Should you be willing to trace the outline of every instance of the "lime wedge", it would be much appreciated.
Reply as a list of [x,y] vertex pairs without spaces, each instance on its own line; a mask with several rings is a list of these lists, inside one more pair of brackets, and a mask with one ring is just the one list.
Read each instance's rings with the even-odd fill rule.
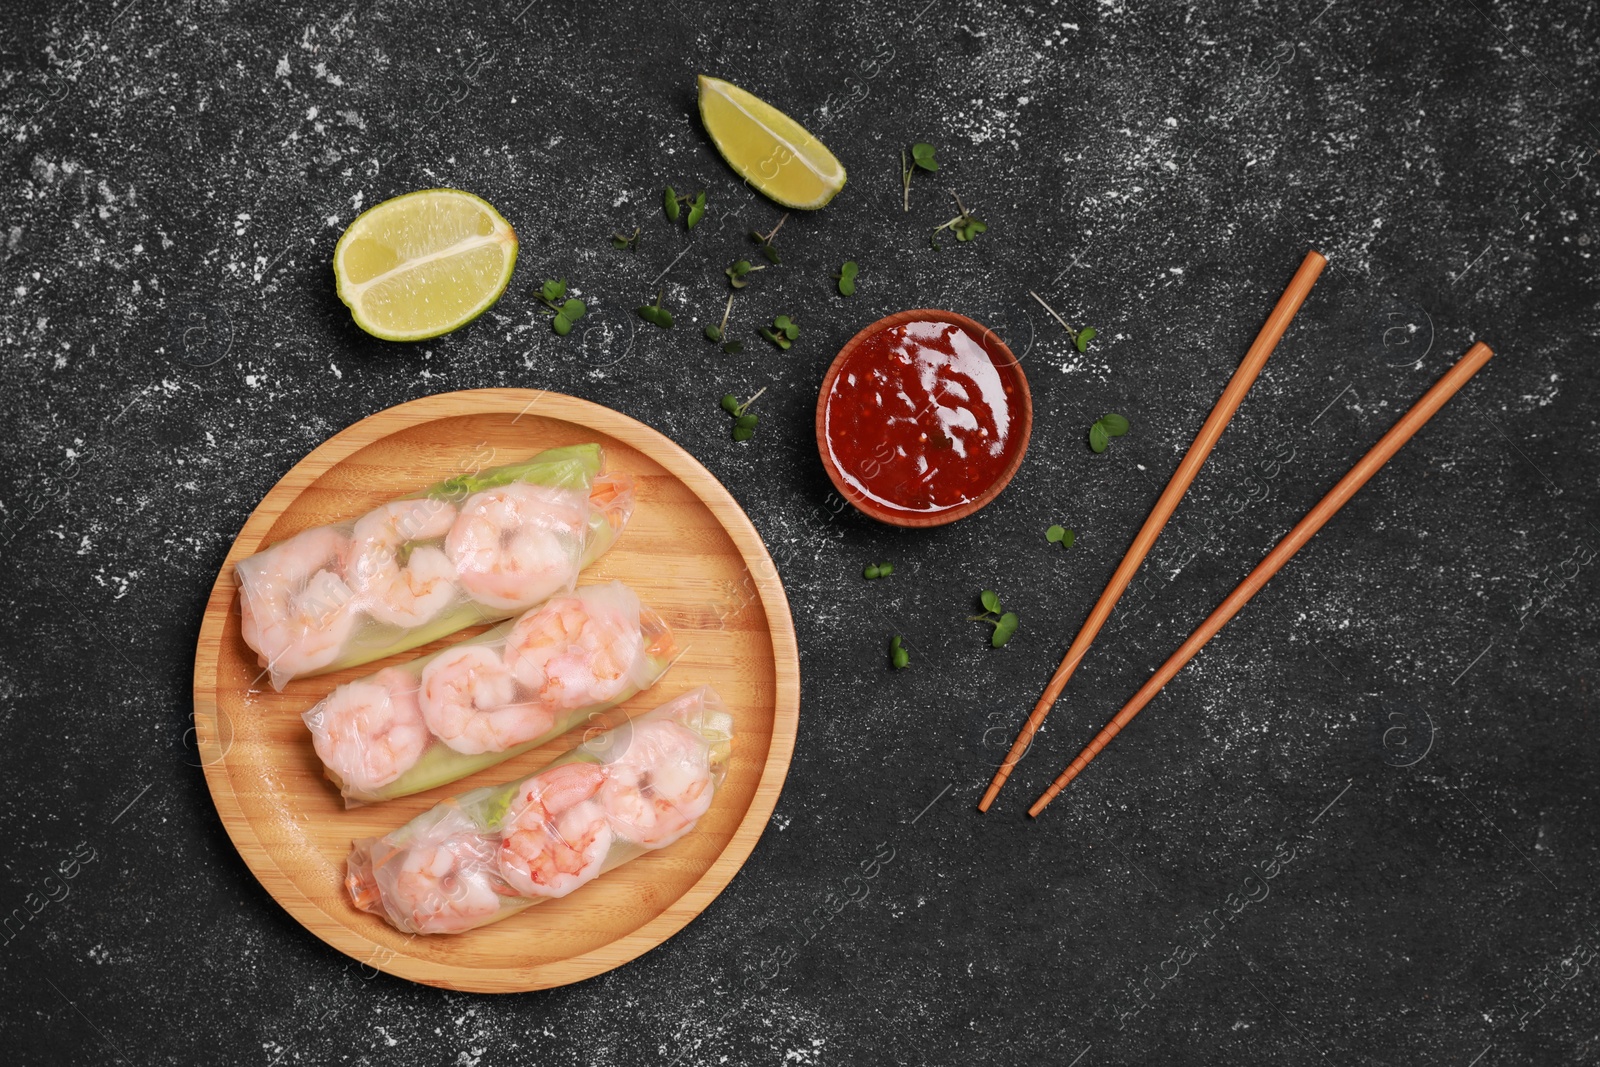
[[349,307],[356,323],[369,334],[390,341],[415,341],[443,335],[475,319],[497,301],[509,283],[519,247],[514,229],[489,203],[469,193],[451,189],[428,189],[382,201],[354,219],[336,245],[333,262],[339,298]]
[[811,134],[792,118],[742,89],[726,81],[702,75],[698,77],[700,117],[710,138],[729,165],[757,190],[784,207],[811,211],[825,206],[846,184],[846,171],[840,162]]

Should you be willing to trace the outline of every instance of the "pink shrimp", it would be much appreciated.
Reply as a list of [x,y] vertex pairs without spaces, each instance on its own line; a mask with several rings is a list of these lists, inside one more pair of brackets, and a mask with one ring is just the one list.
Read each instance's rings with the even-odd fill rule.
[[418,705],[416,679],[398,668],[386,668],[371,678],[341,685],[305,716],[319,758],[347,794],[369,794],[398,779],[418,761],[432,740]]
[[605,772],[596,764],[578,762],[552,768],[525,782],[503,825],[499,862],[501,876],[522,896],[561,897],[597,876],[614,839],[606,813],[592,798],[604,782]]
[[444,538],[456,520],[456,509],[447,502],[428,497],[384,503],[354,523],[354,553],[347,574],[351,587],[361,599],[361,605],[374,619],[399,627],[415,627],[427,622],[448,606],[456,595],[458,576],[454,565],[440,548],[428,545],[413,546],[402,565],[401,552],[408,543]]
[[562,597],[519,619],[507,636],[504,661],[519,683],[532,692],[539,705],[557,711],[611,702],[628,686],[630,669],[639,657],[643,640],[637,618],[637,599],[630,594],[632,613],[626,604],[617,606],[601,603],[599,598]]
[[572,586],[579,568],[589,517],[588,497],[579,491],[516,482],[477,493],[465,501],[445,540],[445,551],[459,573],[462,586],[478,601],[499,611],[522,610]]
[[549,732],[555,723],[551,711],[530,702],[514,703],[515,683],[499,654],[484,645],[461,645],[439,654],[422,671],[419,701],[422,715],[430,731],[453,750],[467,755],[502,751],[533,740]]
[[410,930],[424,934],[460,932],[482,924],[500,909],[504,897],[498,885],[494,861],[496,850],[494,839],[475,833],[461,833],[436,843],[420,844],[405,850],[388,899],[384,902],[392,915],[407,922]]
[[663,719],[638,723],[624,752],[605,765],[606,779],[597,796],[618,836],[651,848],[663,847],[681,838],[710,807],[714,793],[709,750],[702,736],[676,722]]
[[352,605],[353,595],[343,576],[350,548],[349,539],[333,528],[321,527],[306,530],[237,564],[240,591],[241,633],[248,645],[258,653],[260,665],[270,669],[274,687],[280,689],[289,679],[314,672],[334,662],[353,631],[358,616]]

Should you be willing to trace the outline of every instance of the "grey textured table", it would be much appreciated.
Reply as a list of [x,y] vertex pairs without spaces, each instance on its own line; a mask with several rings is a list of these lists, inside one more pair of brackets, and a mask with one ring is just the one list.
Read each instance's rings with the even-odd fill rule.
[[[0,75],[3,403],[5,891],[0,1044],[15,1063],[1272,1063],[1591,1063],[1598,1053],[1597,552],[1597,16],[1594,4],[1277,5],[997,4],[620,5],[609,11],[357,0],[337,5],[127,0],[8,10]],[[505,385],[551,388],[614,406],[680,441],[732,489],[768,542],[793,601],[805,676],[800,741],[778,812],[746,868],[706,913],[663,947],[608,975],[561,991],[494,998],[440,992],[367,972],[302,930],[252,879],[217,821],[192,744],[189,678],[202,603],[235,531],[275,479],[330,433],[390,404],[443,390]],[[847,336],[878,315],[925,304],[988,321],[1025,355],[1037,416],[1028,462],[996,505],[943,531],[898,533],[837,509],[815,454],[810,417],[825,365]],[[431,343],[392,347],[362,335],[334,296],[328,263],[334,239],[362,206],[433,184],[463,187],[491,199],[523,235],[513,288],[477,324]],[[1330,267],[994,812],[974,812],[981,788],[1276,295],[1309,246]],[[1475,338],[1500,354],[1036,823],[1021,812],[1056,771],[1275,540]],[[694,117],[693,75],[704,70],[750,87],[816,128],[852,174],[833,206],[786,223],[783,264],[745,292],[735,325],[751,343],[726,357],[698,335],[723,309],[723,267],[781,216],[719,162]],[[566,277],[591,305],[587,331],[555,338],[531,295],[542,277]],[[1022,615],[1011,645],[995,651],[967,615],[986,586]],[[708,220],[690,236],[665,224],[658,201],[665,183],[709,192]],[[972,245],[928,247],[954,191],[990,226]],[[944,164],[900,210],[899,149],[930,139]],[[734,445],[716,397],[764,388],[757,439]],[[1027,294],[1030,288],[1101,335],[1082,356]],[[780,354],[750,332],[778,312],[804,325],[794,350]],[[1127,414],[1133,431],[1096,456],[1085,430],[1105,410]],[[681,325],[664,334],[630,315],[661,284]],[[841,300],[830,277],[846,257],[862,264],[858,296]],[[887,669],[889,634],[904,634],[911,668]],[[644,230],[637,255],[611,249],[609,233]],[[1056,521],[1079,533],[1066,553],[1043,540]],[[891,580],[862,582],[862,565],[892,559]]]

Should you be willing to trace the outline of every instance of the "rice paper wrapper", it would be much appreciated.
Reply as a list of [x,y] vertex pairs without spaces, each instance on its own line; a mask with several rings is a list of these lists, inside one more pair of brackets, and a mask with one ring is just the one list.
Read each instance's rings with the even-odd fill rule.
[[302,715],[326,773],[350,806],[396,798],[446,784],[547,742],[656,683],[665,674],[677,652],[670,629],[627,585],[614,581],[559,596],[509,622],[435,654],[342,685]]
[[634,489],[629,476],[601,474],[605,456],[597,443],[547,450],[524,462],[451,477],[417,493],[382,504],[353,521],[310,528],[237,563],[242,634],[277,691],[291,680],[370,662],[426,643],[472,625],[508,618],[575,587],[579,572],[611,547],[631,516]]
[[643,853],[666,847],[691,831],[712,804],[723,779],[733,740],[732,717],[713,689],[702,686],[612,730],[596,735],[535,774],[447,799],[393,832],[354,843],[345,882],[354,904],[410,934],[456,934],[497,921],[547,899],[566,895]]

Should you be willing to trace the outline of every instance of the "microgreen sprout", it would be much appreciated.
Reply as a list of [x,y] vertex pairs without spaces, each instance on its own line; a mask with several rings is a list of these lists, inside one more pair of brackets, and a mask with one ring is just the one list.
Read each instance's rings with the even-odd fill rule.
[[1105,452],[1111,438],[1123,436],[1129,431],[1129,421],[1119,414],[1110,413],[1104,415],[1093,424],[1089,431],[1089,443],[1091,450],[1098,454]]
[[731,286],[735,289],[741,289],[750,283],[749,275],[753,272],[766,269],[766,265],[754,266],[747,260],[739,259],[724,270],[729,279]]
[[662,306],[664,290],[659,290],[654,304],[641,306],[635,310],[640,318],[663,329],[673,328],[674,320],[670,311]]
[[687,206],[686,227],[691,230],[703,219],[706,209],[706,194],[702,190],[693,197],[678,194],[672,186],[666,186],[663,195],[663,209],[669,221],[676,222]]
[[707,325],[704,330],[704,336],[710,341],[719,343],[724,342],[725,332],[733,304],[734,294],[730,293],[725,307],[725,311],[720,324],[716,325]]
[[1040,297],[1037,293],[1030,290],[1030,294],[1037,301],[1060,323],[1070,336],[1077,350],[1081,353],[1087,352],[1088,343],[1098,335],[1098,330],[1093,327],[1085,327],[1081,330],[1075,329],[1053,308]]
[[750,236],[760,247],[761,252],[770,263],[776,265],[781,263],[778,250],[772,241],[789,217],[787,212],[767,234],[762,234],[754,230],[750,231]]
[[984,621],[992,626],[991,645],[996,648],[1004,646],[1011,638],[1018,627],[1019,619],[1015,613],[1004,610],[996,593],[991,590],[983,590],[980,595],[980,602],[985,611],[981,614],[969,617],[968,621]]
[[739,442],[749,440],[753,435],[759,421],[757,416],[748,413],[747,409],[766,391],[764,387],[741,404],[734,394],[725,394],[720,401],[720,407],[733,419],[732,440]]
[[923,141],[912,145],[908,156],[906,151],[902,149],[902,177],[904,210],[909,213],[909,191],[913,173],[918,169],[934,172],[939,171],[939,165],[935,158],[935,147]]
[[779,315],[775,316],[772,328],[762,327],[759,331],[762,336],[784,351],[789,350],[800,331],[799,326],[787,315]]
[[909,655],[902,643],[902,638],[898,635],[894,635],[890,643],[890,666],[895,669],[903,669],[909,665]]
[[554,332],[559,336],[565,336],[569,334],[575,322],[586,314],[586,306],[583,301],[575,299],[566,299],[567,285],[565,279],[544,281],[538,295],[540,300],[553,314],[551,321]]
[[1060,544],[1064,549],[1072,547],[1075,542],[1075,531],[1057,524],[1049,527],[1046,532],[1047,541],[1054,544]]
[[894,570],[892,563],[885,562],[870,564],[864,568],[863,577],[870,580],[886,577],[892,574]]
[[846,260],[836,276],[838,280],[838,289],[841,295],[847,297],[855,295],[856,278],[860,269],[854,260]]
[[626,235],[619,232],[612,235],[611,240],[614,247],[620,250],[638,251],[642,228],[637,226],[631,235]]
[[952,192],[960,213],[955,217],[935,228],[929,242],[936,251],[941,249],[935,239],[940,232],[948,229],[952,231],[959,242],[969,242],[987,230],[987,226],[967,209],[956,193]]

